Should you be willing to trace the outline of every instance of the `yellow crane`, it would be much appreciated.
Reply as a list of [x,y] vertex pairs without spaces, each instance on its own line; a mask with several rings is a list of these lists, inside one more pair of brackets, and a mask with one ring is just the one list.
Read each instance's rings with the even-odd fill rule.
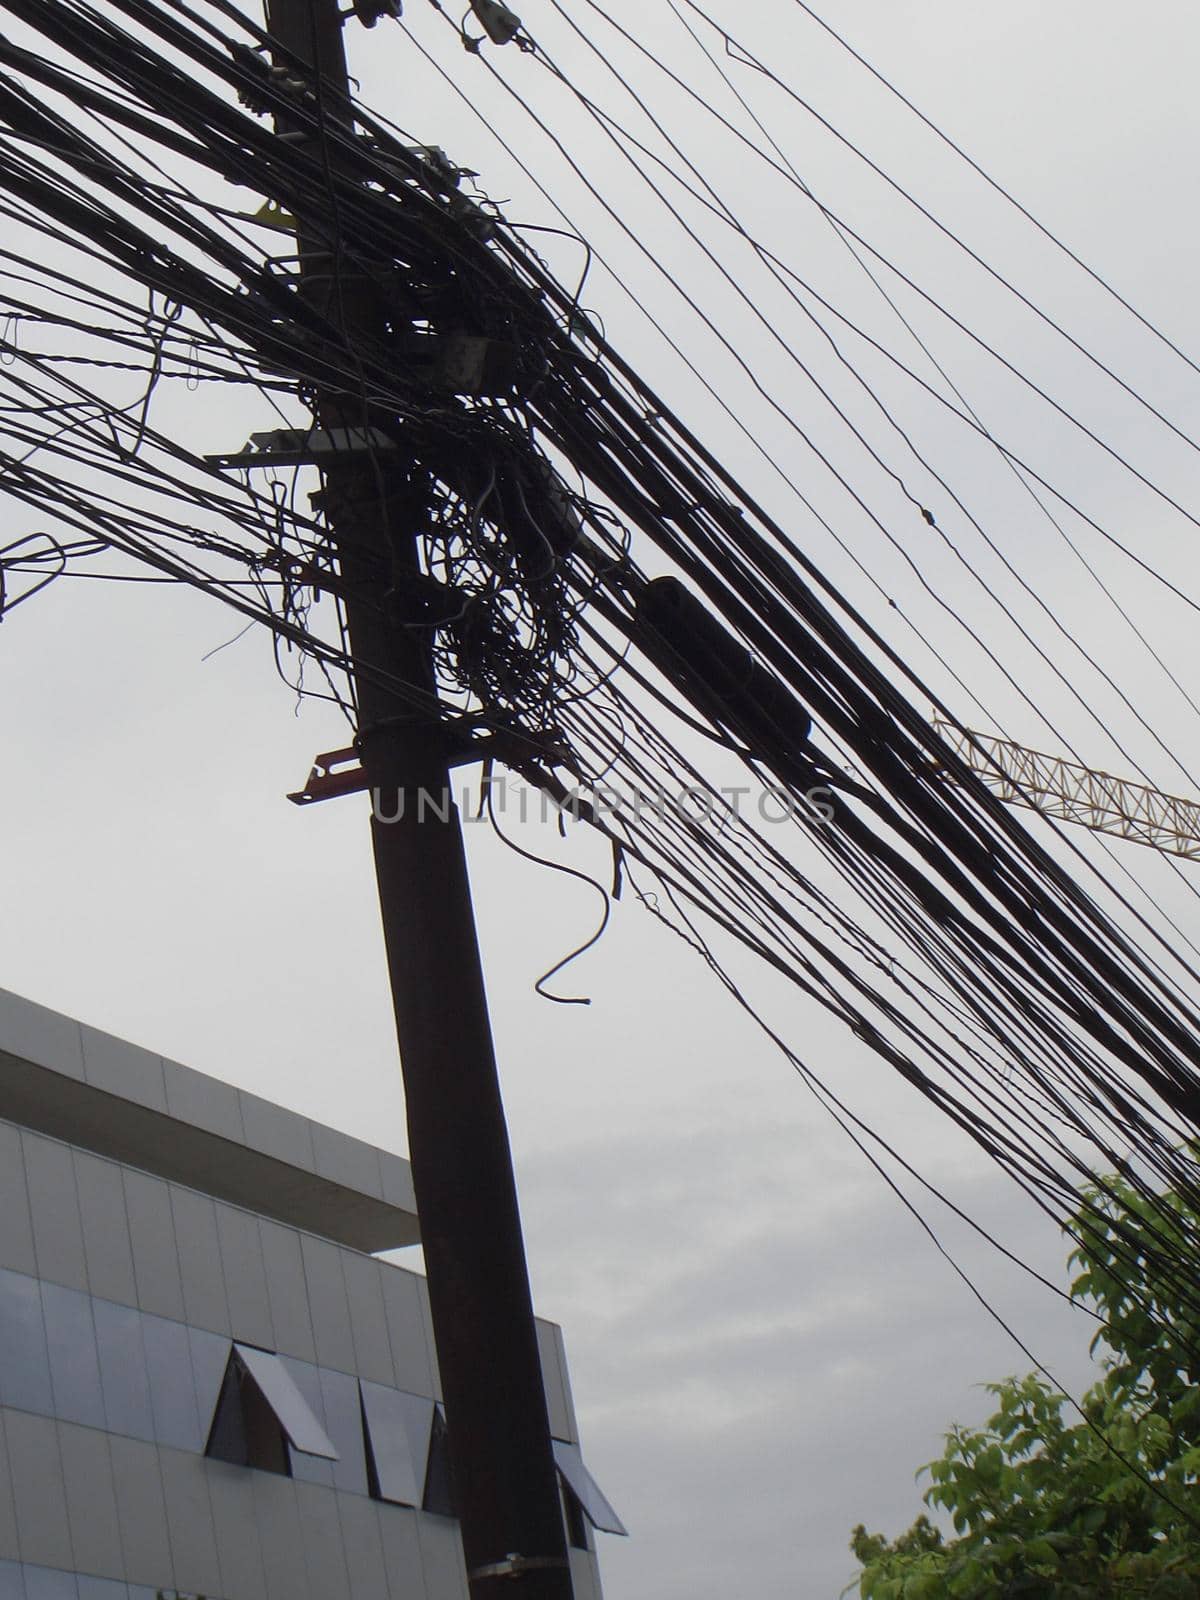
[[1200,802],[1167,794],[1147,786],[1086,767],[1076,762],[1038,752],[1001,737],[958,728],[935,717],[934,726],[942,737],[999,798],[1041,813],[1192,859],[1200,858]]

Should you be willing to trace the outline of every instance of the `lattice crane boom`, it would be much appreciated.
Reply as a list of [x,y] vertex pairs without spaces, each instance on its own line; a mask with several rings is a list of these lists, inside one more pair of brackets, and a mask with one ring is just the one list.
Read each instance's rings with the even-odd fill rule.
[[957,728],[935,718],[935,726],[942,737],[999,798],[1047,815],[1192,859],[1200,859],[1200,802],[1166,794],[1150,787],[1089,768],[1072,761],[1038,752],[997,736]]

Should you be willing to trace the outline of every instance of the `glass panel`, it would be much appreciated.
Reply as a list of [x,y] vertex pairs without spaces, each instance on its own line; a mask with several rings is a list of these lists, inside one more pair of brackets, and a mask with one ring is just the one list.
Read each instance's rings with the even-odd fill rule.
[[334,1485],[338,1490],[366,1495],[367,1489],[361,1406],[357,1380],[349,1375],[322,1368],[320,1374],[327,1431],[340,1456],[334,1467]]
[[560,1496],[569,1545],[572,1549],[590,1550],[588,1520],[578,1500],[559,1475]]
[[247,1465],[286,1476],[290,1475],[290,1455],[288,1442],[282,1425],[275,1411],[247,1370],[239,1365],[236,1372],[240,1387],[240,1396],[245,1435]]
[[188,1335],[198,1409],[198,1415],[202,1439],[207,1440],[230,1353],[231,1341],[224,1337],[190,1327]]
[[404,1505],[420,1506],[423,1498],[434,1412],[434,1401],[364,1381],[360,1385],[380,1499]]
[[[318,1367],[295,1358],[280,1356],[282,1362],[322,1427],[326,1428],[323,1396]],[[331,1461],[292,1448],[291,1457],[292,1474],[295,1478],[332,1487],[334,1482],[334,1465]]]
[[26,1600],[77,1600],[76,1580],[74,1573],[29,1564],[24,1567]]
[[626,1529],[586,1467],[578,1446],[554,1439],[552,1443],[556,1464],[564,1480],[595,1527],[603,1531],[625,1535]]
[[231,1358],[225,1373],[206,1441],[205,1452],[209,1457],[239,1465],[249,1465],[249,1454],[241,1387],[242,1372],[239,1366]]
[[0,1600],[25,1600],[23,1569],[20,1563],[7,1560],[0,1560]]
[[154,1316],[143,1315],[142,1327],[156,1438],[158,1442],[181,1449],[199,1452],[203,1450],[205,1441],[201,1436],[187,1328],[182,1324]]
[[113,1432],[152,1441],[155,1436],[150,1389],[144,1351],[141,1314],[133,1309],[98,1299],[93,1302],[101,1383],[108,1429]]
[[429,1450],[429,1458],[422,1509],[441,1516],[457,1517],[456,1495],[450,1461],[444,1406],[437,1402]]
[[60,1419],[99,1428],[104,1428],[105,1420],[94,1325],[90,1297],[80,1292],[44,1282],[41,1287],[55,1414]]
[[79,1600],[128,1600],[128,1588],[122,1581],[79,1574],[77,1580]]
[[336,1460],[339,1453],[304,1399],[302,1394],[278,1356],[249,1346],[235,1344],[235,1350],[275,1414],[293,1446],[307,1453]]
[[37,1279],[0,1269],[0,1350],[4,1351],[0,1365],[0,1403],[44,1415],[54,1414],[41,1298]]

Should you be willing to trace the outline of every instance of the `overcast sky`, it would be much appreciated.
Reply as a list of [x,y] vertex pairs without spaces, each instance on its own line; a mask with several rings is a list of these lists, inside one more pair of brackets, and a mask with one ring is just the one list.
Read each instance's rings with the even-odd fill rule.
[[[791,1069],[686,948],[634,903],[621,902],[603,942],[565,976],[591,1007],[554,1007],[533,994],[534,980],[595,926],[595,896],[517,859],[474,823],[466,830],[537,1306],[564,1326],[586,1456],[632,1537],[599,1540],[608,1600],[833,1599],[855,1571],[846,1543],[854,1522],[898,1533],[921,1507],[914,1476],[951,1422],[983,1415],[980,1382],[1030,1367],[898,1201],[814,1104]],[[203,660],[241,625],[198,594],[60,581],[0,627],[0,812],[6,841],[0,984],[403,1153],[405,1127],[362,805],[357,798],[297,811],[283,799],[345,728],[325,707],[294,704],[257,632]],[[980,544],[974,554],[1063,671],[1060,682],[899,498],[887,501],[899,549],[851,512],[739,369],[676,303],[635,241],[604,219],[430,8],[411,0],[406,22],[537,169],[614,267],[594,266],[582,301],[894,640],[977,727],[981,720],[921,641],[945,654],[1008,730],[1039,748],[1066,749],[981,654],[974,633],[1012,665],[1068,741],[1096,765],[1129,773],[1128,750],[1162,787],[1186,794],[1195,733],[1180,698],[1114,621],[1067,548],[1038,520],[997,457],[962,436],[879,365],[870,369],[898,418],[919,435],[1049,608],[1042,616]],[[1112,4],[974,6],[859,2],[819,10],[1034,211],[1188,350],[1197,350],[1194,77],[1200,23],[1180,4],[1136,14]],[[780,73],[1046,304],[1194,435],[1200,384],[902,117],[786,0],[716,7]],[[1019,358],[1178,495],[1196,481],[1186,449],[1014,310],[779,94],[744,67],[738,84],[814,191]],[[774,983],[757,979],[790,1041],[964,1208],[1045,1270],[1062,1277],[1063,1243],[963,1141],[941,1127],[855,1042]],[[544,72],[512,49],[489,57],[589,163],[651,253],[719,304],[746,357],[857,482],[882,495],[882,482],[788,364],[780,342],[697,260]],[[983,418],[1183,585],[1194,584],[1193,539],[1166,507],[1100,460],[927,315],[921,327]],[[623,54],[620,61],[775,251],[902,343],[893,321],[816,214]],[[394,27],[349,39],[365,99],[472,169],[514,220],[553,224],[548,208]],[[1087,1382],[1088,1326],[923,1201],[943,1241],[1051,1371],[1077,1390]],[[636,319],[616,280],[640,292],[746,416],[759,443],[794,470],[897,607],[892,608],[814,522],[805,522],[766,463]],[[1196,681],[1190,621],[1096,538],[1086,550],[1189,688]],[[649,0],[620,18],[713,96],[722,91],[663,0]],[[593,96],[618,104],[600,69],[545,0],[527,0],[524,21]],[[1118,845],[1119,858],[1191,935],[1191,891],[1151,852]],[[186,413],[210,450],[236,449],[261,417],[211,403]],[[1071,650],[1068,632],[1105,664],[1164,737],[1158,745]],[[806,353],[821,342],[782,295],[763,304],[784,345]],[[608,875],[603,847],[538,837],[537,846]],[[908,569],[906,549],[965,622],[959,626]],[[579,247],[546,244],[563,276],[580,270]],[[569,10],[600,38],[598,13],[573,0]]]

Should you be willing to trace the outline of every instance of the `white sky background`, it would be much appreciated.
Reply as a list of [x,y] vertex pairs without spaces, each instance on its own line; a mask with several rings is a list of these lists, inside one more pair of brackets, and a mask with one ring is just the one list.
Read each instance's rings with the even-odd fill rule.
[[[561,992],[590,994],[591,1007],[554,1007],[533,995],[533,981],[595,925],[595,895],[512,857],[481,824],[467,833],[537,1307],[564,1324],[586,1454],[634,1536],[600,1541],[608,1600],[833,1597],[854,1572],[845,1541],[856,1520],[898,1532],[921,1506],[912,1475],[950,1422],[983,1414],[977,1383],[1030,1365],[972,1298],[896,1200],[810,1100],[792,1071],[679,942],[627,899],[599,947],[559,979]],[[297,717],[257,632],[202,662],[242,624],[196,594],[63,581],[11,615],[0,631],[0,809],[7,848],[0,933],[0,984],[400,1151],[402,1107],[362,805],[351,799],[298,812],[284,801],[318,751],[345,742],[340,721],[311,703]],[[771,453],[783,459],[881,585],[994,712],[987,722],[642,326],[598,266],[582,298],[614,338],[968,721],[1129,774],[1116,739],[1164,789],[1200,793],[1013,584],[936,487],[906,464],[911,484],[1098,713],[1090,720],[910,507],[844,436],[760,325],[699,264],[545,75],[512,48],[488,58],[566,132],[657,258],[718,305],[745,357],[883,511],[887,526],[1062,730],[1058,740],[911,576],[900,554],[832,488],[730,362],[657,285],[648,263],[577,194],[429,8],[410,0],[408,23],[554,188],[623,278],[654,304]],[[978,7],[845,4],[828,18],[989,170],[1186,349],[1196,351],[1193,72],[1200,27],[1182,5],[1155,9],[1152,27],[1113,5]],[[762,0],[721,12],[785,76],[1149,396],[1193,434],[1200,383],[910,125],[784,0]],[[1196,458],[962,267],[746,68],[738,81],[816,193],[1031,369],[1179,498],[1192,494]],[[1114,674],[1186,768],[1195,747],[1191,715],[990,454],[865,360],[871,378],[1063,624]],[[967,1209],[1048,1272],[1061,1272],[1062,1243],[963,1142],[932,1120],[861,1047],[772,981],[756,988],[808,1059]],[[939,354],[989,424],[1184,588],[1194,588],[1193,527],[1106,465],[921,312]],[[757,172],[622,54],[621,66],[686,137],[690,152],[779,254],[899,340],[875,296],[800,197]],[[555,219],[391,25],[349,39],[365,99],[469,167],[515,221]],[[929,1208],[937,1230],[1005,1316],[1065,1383],[1084,1384],[1089,1327]],[[1196,685],[1189,615],[1074,523],[1072,529],[1192,694]],[[159,423],[185,418],[212,451],[239,447],[260,413],[170,396]],[[525,23],[590,93],[615,107],[611,87],[543,0],[528,0]],[[1115,853],[1194,938],[1195,903],[1163,860],[1118,844]],[[661,0],[619,15],[696,82],[703,67]],[[808,357],[818,346],[797,310],[774,292],[762,304],[787,345]],[[561,857],[608,877],[607,852],[576,839]],[[894,439],[857,399],[855,416],[894,455]],[[577,271],[577,246],[552,252],[561,276]],[[599,18],[575,0],[571,11],[599,37]]]

